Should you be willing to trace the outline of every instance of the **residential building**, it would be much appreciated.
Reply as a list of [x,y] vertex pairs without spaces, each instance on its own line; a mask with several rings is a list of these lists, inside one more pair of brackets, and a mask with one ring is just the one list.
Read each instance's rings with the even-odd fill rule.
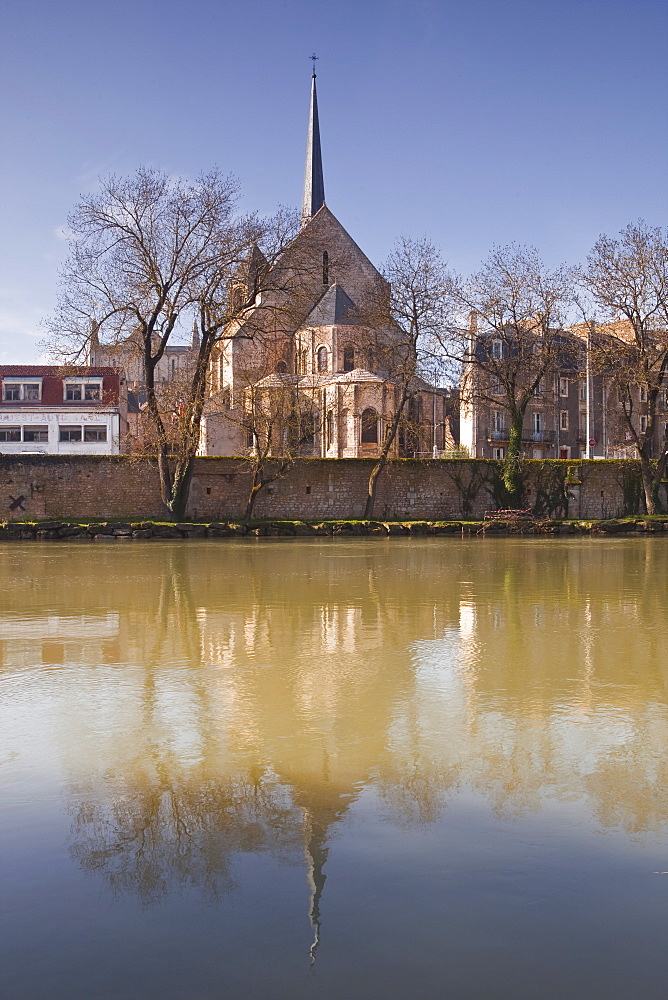
[[[522,454],[528,458],[637,458],[637,449],[623,411],[623,400],[617,373],[601,371],[601,365],[587,365],[588,331],[580,324],[564,331],[562,357],[553,374],[546,376],[538,386],[527,408],[522,436]],[[504,459],[508,446],[509,418],[502,387],[474,363],[467,363],[463,369],[460,417],[460,444],[472,457]],[[659,395],[656,418],[651,443],[653,458],[668,447],[668,377]],[[644,434],[647,427],[647,387],[626,383],[629,393],[626,403],[635,429]],[[598,325],[596,338],[623,340],[630,335],[623,322]],[[487,341],[472,330],[470,351],[490,350]]]
[[97,367],[60,368],[53,366],[27,365],[0,366],[2,397],[0,403],[0,452],[6,454],[39,453],[57,455],[69,454],[88,455],[118,454],[121,449],[121,440],[126,428],[126,416],[121,396],[121,374],[117,368]]

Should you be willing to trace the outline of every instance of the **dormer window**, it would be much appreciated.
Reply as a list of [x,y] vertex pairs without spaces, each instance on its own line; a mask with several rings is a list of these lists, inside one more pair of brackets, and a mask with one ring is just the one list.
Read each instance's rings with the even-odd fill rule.
[[41,381],[34,381],[30,382],[26,381],[5,379],[3,382],[3,401],[12,401],[39,402],[41,399]]
[[94,401],[99,402],[102,398],[102,380],[67,379],[64,384],[64,397],[65,401]]

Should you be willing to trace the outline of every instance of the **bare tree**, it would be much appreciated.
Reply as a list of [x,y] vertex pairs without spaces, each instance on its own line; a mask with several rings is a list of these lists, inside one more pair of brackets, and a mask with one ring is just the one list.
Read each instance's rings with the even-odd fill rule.
[[549,270],[540,259],[535,249],[512,245],[493,250],[479,271],[468,279],[454,278],[452,286],[452,299],[455,309],[469,317],[468,330],[462,322],[453,325],[453,333],[459,332],[459,346],[454,348],[461,358],[463,371],[461,387],[463,407],[471,406],[475,400],[503,407],[508,415],[508,446],[504,464],[504,482],[511,502],[519,502],[521,490],[520,465],[524,422],[527,409],[533,398],[542,392],[546,379],[560,369],[575,365],[574,351],[575,339],[565,331],[566,315],[572,297],[573,270],[563,265]]
[[236,418],[246,439],[244,458],[250,469],[250,486],[244,517],[249,520],[253,515],[254,507],[261,490],[286,475],[298,457],[306,451],[311,455],[317,420],[317,410],[311,395],[299,384],[305,380],[285,372],[274,373],[246,386],[242,405]]
[[[191,183],[144,167],[128,178],[111,177],[102,182],[100,191],[81,200],[69,218],[71,250],[61,276],[62,292],[56,313],[50,322],[52,353],[69,362],[86,357],[92,340],[115,345],[135,336],[141,349],[148,411],[155,433],[162,500],[168,510],[178,519],[184,516],[206,389],[206,372],[212,349],[234,318],[250,306],[249,300],[228,295],[234,275],[255,244],[267,235],[268,227],[256,218],[236,216],[237,183],[214,170]],[[167,347],[191,328],[193,319],[197,326],[199,343],[186,390],[178,409],[177,434],[170,433],[159,397],[155,374]]]
[[[640,462],[646,507],[650,515],[661,511],[660,484],[665,475],[668,452],[668,422],[663,429],[657,427],[661,396],[668,393],[668,232],[641,222],[624,228],[617,239],[602,235],[593,247],[582,275],[584,283],[606,322],[601,326],[590,320],[590,338],[593,366],[616,391],[626,432],[635,445]],[[659,446],[653,454],[656,441]]]
[[379,456],[370,474],[365,509],[365,519],[373,518],[378,481],[392,451],[402,424],[413,424],[408,405],[418,392],[426,387],[420,376],[429,372],[433,374],[435,364],[443,364],[445,359],[440,347],[445,338],[447,293],[448,287],[445,266],[439,251],[425,236],[419,240],[401,236],[393,249],[382,272],[389,284],[389,294],[372,303],[366,303],[362,317],[373,333],[373,346],[377,370],[386,375],[395,388],[391,413],[386,423]]

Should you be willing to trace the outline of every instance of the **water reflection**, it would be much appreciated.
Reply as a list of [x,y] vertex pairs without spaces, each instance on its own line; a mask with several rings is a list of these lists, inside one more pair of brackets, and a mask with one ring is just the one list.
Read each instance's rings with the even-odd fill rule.
[[143,547],[8,547],[2,568],[5,604],[0,623],[0,653],[9,701],[28,716],[38,700],[47,698],[52,742],[66,777],[71,826],[71,853],[81,867],[102,877],[115,893],[135,893],[148,905],[187,886],[211,899],[235,889],[235,857],[265,853],[288,865],[304,865],[314,950],[318,948],[330,841],[365,789],[374,788],[390,821],[407,830],[434,823],[462,789],[474,790],[499,817],[539,812],[546,801],[582,801],[600,828],[623,830],[629,837],[665,833],[668,815],[666,619],[667,540],[651,538],[604,542],[453,541],[157,544]]

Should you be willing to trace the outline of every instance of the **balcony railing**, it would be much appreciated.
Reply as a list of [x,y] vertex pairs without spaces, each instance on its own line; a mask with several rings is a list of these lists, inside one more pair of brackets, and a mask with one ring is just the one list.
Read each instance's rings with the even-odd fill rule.
[[[522,442],[527,443],[554,443],[555,439],[555,430],[540,430],[528,431],[524,430],[522,433]],[[509,435],[509,431],[506,427],[501,429],[488,429],[486,436],[488,441],[508,441]]]

